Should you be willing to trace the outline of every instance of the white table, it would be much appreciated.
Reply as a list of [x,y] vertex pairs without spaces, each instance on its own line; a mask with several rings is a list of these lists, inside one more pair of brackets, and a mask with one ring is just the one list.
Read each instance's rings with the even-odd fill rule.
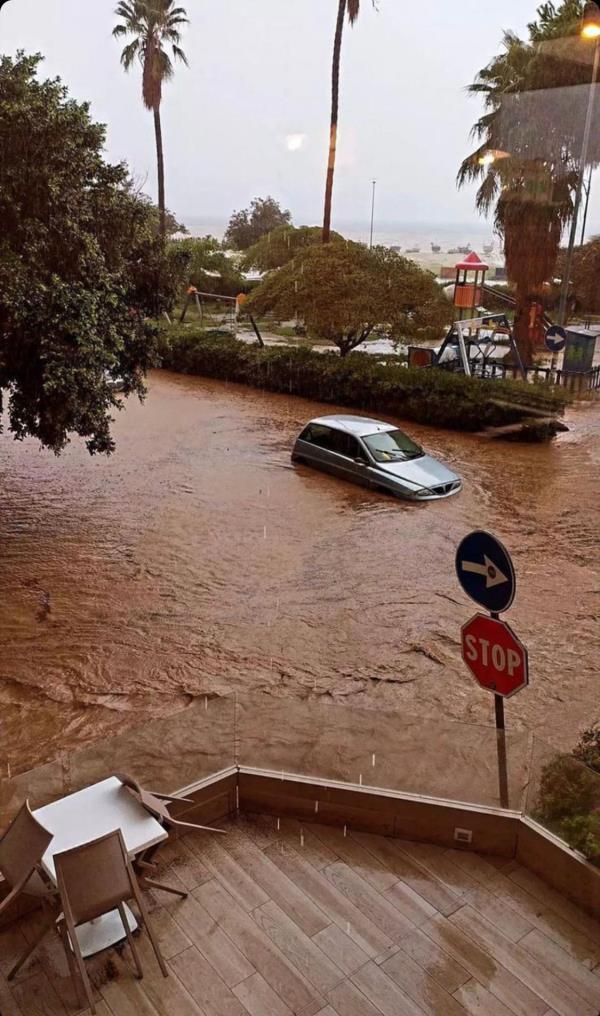
[[[120,828],[130,857],[168,838],[168,833],[153,816],[149,814],[116,777],[111,777],[36,810],[34,816],[54,836],[42,860],[42,866],[50,878],[56,883],[54,855],[95,839]],[[83,956],[90,956],[125,938],[125,931],[117,909],[103,916],[78,928],[77,935]],[[131,910],[126,909],[132,931],[138,926]]]

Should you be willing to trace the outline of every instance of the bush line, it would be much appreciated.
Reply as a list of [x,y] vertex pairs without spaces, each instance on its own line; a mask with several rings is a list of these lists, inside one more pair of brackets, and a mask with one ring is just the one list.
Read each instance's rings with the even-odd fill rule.
[[353,353],[344,358],[332,353],[321,353],[303,347],[285,346],[258,347],[235,339],[227,333],[184,326],[171,326],[161,332],[160,351],[162,367],[171,370],[245,384],[257,388],[394,416],[429,425],[473,432],[527,421],[522,437],[527,440],[543,440],[562,428],[555,418],[562,414],[569,399],[566,393],[546,384],[527,385],[510,381],[483,381],[437,369],[407,368],[399,364],[383,363],[364,353]]

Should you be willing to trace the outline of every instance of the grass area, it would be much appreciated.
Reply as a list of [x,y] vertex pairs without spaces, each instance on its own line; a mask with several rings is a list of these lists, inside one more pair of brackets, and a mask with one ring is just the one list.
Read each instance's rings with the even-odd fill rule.
[[534,385],[505,381],[486,382],[436,369],[409,368],[362,353],[353,353],[342,359],[337,354],[317,352],[301,346],[273,346],[262,349],[239,341],[224,333],[203,331],[198,328],[173,326],[163,328],[161,334],[161,354],[163,366],[171,370],[237,382],[264,389],[396,416],[427,424],[465,431],[478,431],[488,427],[500,427],[528,421],[523,436],[528,440],[544,440],[556,432],[558,419],[569,400],[565,392],[544,384]]

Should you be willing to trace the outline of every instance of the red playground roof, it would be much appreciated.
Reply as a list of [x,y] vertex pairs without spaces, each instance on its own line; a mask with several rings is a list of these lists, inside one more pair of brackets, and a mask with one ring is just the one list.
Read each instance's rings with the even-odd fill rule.
[[482,261],[479,257],[476,252],[472,251],[460,262],[456,265],[456,269],[463,270],[463,269],[485,271],[489,269],[489,265]]

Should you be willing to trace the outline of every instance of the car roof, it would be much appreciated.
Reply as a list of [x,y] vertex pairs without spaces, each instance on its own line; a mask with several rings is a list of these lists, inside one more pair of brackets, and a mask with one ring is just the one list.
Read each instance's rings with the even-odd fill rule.
[[381,431],[386,432],[398,429],[393,425],[385,422],[362,416],[340,414],[324,416],[311,420],[310,423],[320,424],[351,433],[357,436],[366,436]]

